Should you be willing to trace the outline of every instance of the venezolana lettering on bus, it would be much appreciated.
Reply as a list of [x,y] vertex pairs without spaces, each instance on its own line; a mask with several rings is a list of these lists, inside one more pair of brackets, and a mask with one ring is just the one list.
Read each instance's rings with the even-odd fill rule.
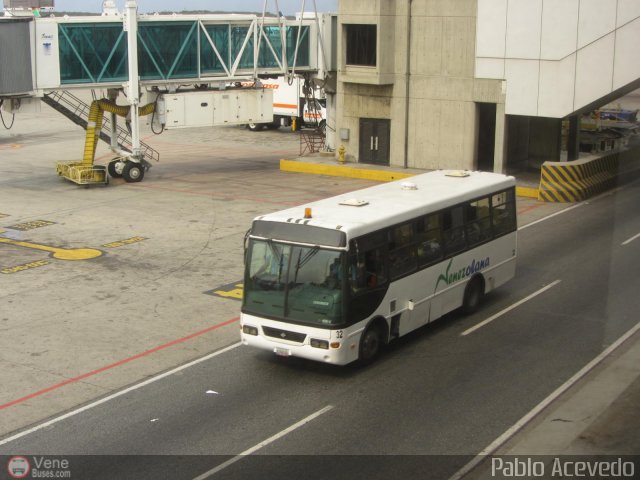
[[490,258],[488,257],[483,260],[473,260],[471,264],[462,268],[456,272],[450,273],[450,270],[452,265],[453,259],[450,260],[445,273],[440,275],[436,284],[436,290],[441,281],[444,281],[446,285],[450,285],[472,275],[477,272],[489,267],[490,263]]
[[[576,477],[599,478],[635,478],[635,463],[630,461],[624,461],[620,458],[613,461],[575,461],[565,460],[556,457],[550,465],[540,461],[535,461],[530,458],[522,459],[516,457],[512,460],[505,460],[501,458],[493,457],[491,468],[493,477],[499,476],[505,478],[530,478],[535,477],[556,478]],[[550,466],[550,477],[548,476],[546,470]]]

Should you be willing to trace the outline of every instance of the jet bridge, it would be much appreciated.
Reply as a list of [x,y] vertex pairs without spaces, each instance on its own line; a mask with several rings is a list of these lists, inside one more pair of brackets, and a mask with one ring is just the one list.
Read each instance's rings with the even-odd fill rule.
[[[261,88],[260,78],[306,74],[326,78],[329,67],[324,55],[323,37],[328,36],[326,29],[335,28],[335,22],[323,20],[317,13],[311,16],[302,14],[295,19],[266,16],[267,2],[261,15],[234,14],[214,15],[178,15],[138,14],[136,1],[126,1],[125,11],[89,17],[0,17],[0,102],[4,111],[11,113],[32,98],[40,98],[87,130],[83,162],[76,164],[58,164],[58,173],[79,184],[107,183],[106,168],[93,166],[93,153],[97,139],[109,142],[117,157],[109,165],[108,172],[113,176],[123,176],[128,181],[140,181],[150,166],[149,159],[158,159],[159,154],[141,143],[139,136],[139,114],[154,114],[155,122],[163,122],[158,105],[163,105],[163,95],[186,91],[207,95],[207,102],[184,102],[208,107],[206,118],[198,124],[215,125],[272,122],[271,92]],[[62,93],[74,89],[104,89],[110,92],[110,99],[96,99],[92,105],[69,105],[73,96]],[[132,135],[125,139],[117,129],[117,115],[126,116]],[[112,135],[104,134],[102,112],[110,112]],[[117,92],[124,93],[128,104],[125,112],[116,104]],[[140,106],[143,89],[148,94],[148,105]],[[238,89],[233,86],[248,83],[254,87]],[[82,173],[70,174],[77,166]],[[66,103],[56,106],[63,97]]]

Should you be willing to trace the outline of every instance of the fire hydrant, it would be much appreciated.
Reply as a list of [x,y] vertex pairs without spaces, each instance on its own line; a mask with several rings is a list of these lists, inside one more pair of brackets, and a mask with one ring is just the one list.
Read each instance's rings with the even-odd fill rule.
[[345,145],[340,145],[340,147],[338,149],[338,159],[339,163],[344,164],[345,162],[345,156],[346,150],[344,146]]

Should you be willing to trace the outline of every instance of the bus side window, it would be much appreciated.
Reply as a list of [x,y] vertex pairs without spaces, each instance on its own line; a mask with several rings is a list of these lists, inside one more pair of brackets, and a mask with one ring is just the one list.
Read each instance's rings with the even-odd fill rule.
[[491,212],[494,235],[497,236],[514,231],[517,227],[515,208],[515,201],[514,192],[510,190],[493,195],[491,199]]
[[467,239],[470,246],[475,246],[491,238],[492,236],[491,227],[490,206],[489,197],[467,203],[466,213]]
[[413,223],[407,223],[394,227],[389,230],[389,242],[390,278],[397,278],[408,273],[415,271],[417,267],[416,256],[416,237],[414,233],[414,227]]
[[446,254],[449,255],[457,253],[465,249],[466,244],[464,218],[462,206],[457,206],[448,210],[443,213],[443,236]]
[[386,283],[387,277],[385,270],[385,264],[379,248],[374,248],[365,252],[361,252],[357,255],[352,255],[350,259],[350,282],[352,291],[357,292],[362,291],[380,286]]
[[418,264],[419,267],[424,267],[441,259],[443,255],[441,224],[440,213],[432,214],[426,217],[419,219],[416,225],[417,250]]

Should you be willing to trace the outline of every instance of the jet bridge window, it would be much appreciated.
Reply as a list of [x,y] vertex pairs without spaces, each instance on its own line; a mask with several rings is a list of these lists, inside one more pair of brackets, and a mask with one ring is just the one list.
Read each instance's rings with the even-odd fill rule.
[[377,26],[365,24],[345,24],[346,42],[346,64],[357,66],[377,66]]

